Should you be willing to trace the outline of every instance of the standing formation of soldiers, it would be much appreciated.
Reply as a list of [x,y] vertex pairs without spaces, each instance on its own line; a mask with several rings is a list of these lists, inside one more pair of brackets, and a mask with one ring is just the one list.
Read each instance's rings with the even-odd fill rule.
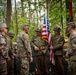
[[[57,26],[54,29],[54,35],[52,37],[52,47],[49,47],[48,41],[47,43],[45,40],[42,39],[41,33],[42,35],[42,30],[38,28],[35,31],[36,33],[36,37],[35,35],[32,40],[30,40],[28,34],[29,30],[29,26],[28,25],[24,25],[22,28],[22,32],[18,34],[16,42],[17,44],[16,43],[16,48],[13,48],[12,44],[12,40],[14,37],[14,33],[12,32],[8,32],[8,35],[7,33],[8,29],[6,23],[0,23],[0,75],[29,75],[29,70],[30,66],[29,63],[33,61],[31,46],[33,48],[35,56],[36,67],[38,71],[38,75],[48,75],[49,72],[48,71],[46,59],[46,53],[50,50],[48,49],[53,50],[54,53],[55,65],[51,64],[49,65],[52,65],[51,68],[53,72],[52,75],[72,75],[76,75],[76,30],[75,32],[76,24],[74,22],[70,22],[69,24],[68,22],[68,31],[70,35],[69,38],[67,50],[66,55],[67,60],[68,64],[68,69],[67,74],[65,74],[64,70],[63,59],[64,61],[63,53],[64,39],[63,35],[60,34],[61,28]],[[7,34],[8,36],[5,35]]]

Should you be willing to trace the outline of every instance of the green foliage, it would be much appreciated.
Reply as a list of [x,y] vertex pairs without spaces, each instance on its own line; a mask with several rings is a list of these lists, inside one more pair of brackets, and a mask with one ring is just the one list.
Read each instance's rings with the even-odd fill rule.
[[[15,9],[13,8],[12,16],[11,16],[12,18],[11,23],[9,28],[10,30],[15,32],[15,36],[14,41],[16,40],[17,33],[19,33],[21,32],[22,27],[24,24],[28,24],[30,26],[30,30],[29,35],[31,39],[35,34],[34,30],[38,27],[43,27],[39,25],[42,25],[43,20],[44,16],[45,10],[47,10],[46,0],[21,0],[16,3],[16,9],[16,10]],[[53,34],[53,29],[55,26],[59,26],[64,29],[61,29],[64,31],[60,32],[65,36],[65,31],[67,24],[67,23],[66,19],[69,13],[70,12],[65,12],[70,10],[67,9],[66,11],[66,2],[67,4],[70,0],[49,0],[48,4],[48,8],[49,14],[48,13],[49,17],[49,20],[51,25],[50,29],[52,34]],[[76,6],[76,1],[74,0],[72,0],[73,2],[73,9],[74,21],[76,21],[76,8],[75,4]],[[1,12],[6,12],[5,11],[5,8],[3,11],[0,11],[2,14],[1,13],[2,21],[4,17],[5,19],[5,15],[7,14]],[[5,3],[2,2],[2,3],[0,2],[1,5],[4,4],[5,6],[6,7]],[[17,21],[16,23],[16,16],[17,15]],[[17,14],[16,14],[16,12],[17,9],[17,13]],[[11,5],[14,6],[14,4]],[[62,2],[62,6],[61,4]],[[62,22],[61,20],[62,18]],[[63,27],[62,25],[63,23]],[[17,31],[18,28],[18,32]]]

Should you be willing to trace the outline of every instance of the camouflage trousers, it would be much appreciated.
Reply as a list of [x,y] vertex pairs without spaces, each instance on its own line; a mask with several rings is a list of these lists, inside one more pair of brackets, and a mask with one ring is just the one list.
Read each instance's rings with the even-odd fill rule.
[[29,75],[29,62],[28,58],[21,58],[21,74],[19,75]]
[[70,61],[68,59],[68,75],[76,75],[76,62]]
[[14,61],[15,60],[11,59],[7,62],[7,71],[8,75],[14,75]]
[[7,75],[7,66],[6,59],[0,59],[0,75]]

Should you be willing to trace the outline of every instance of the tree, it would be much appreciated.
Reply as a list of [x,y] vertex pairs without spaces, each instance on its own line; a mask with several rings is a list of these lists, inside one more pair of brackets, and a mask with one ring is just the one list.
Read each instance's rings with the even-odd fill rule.
[[17,13],[16,1],[16,0],[15,1],[15,17],[16,29],[16,37],[18,33],[18,24]]
[[[12,5],[13,7],[13,11],[11,5],[11,1],[13,1],[13,0],[8,0],[7,1],[7,13],[6,10],[6,5],[5,0],[0,0],[0,6],[3,8],[4,6],[4,9],[1,9],[0,10],[1,13],[0,14],[1,18],[0,16],[0,21],[4,22],[5,21],[4,19],[6,16],[6,22],[8,25],[9,27],[10,25],[10,30],[14,31],[16,34],[16,35],[21,31],[21,27],[25,24],[31,25],[30,26],[30,34],[28,34],[32,36],[31,37],[34,35],[34,31],[36,28],[37,27],[43,27],[40,25],[42,25],[45,12],[46,9],[48,9],[48,13],[49,19],[51,25],[50,29],[51,27],[51,32],[53,35],[53,28],[56,26],[60,26],[63,30],[62,34],[63,33],[64,35],[67,24],[66,21],[67,23],[67,20],[69,12],[69,1],[71,0],[22,0],[18,1],[19,0],[14,0],[15,1]],[[74,0],[72,0],[73,4],[73,11],[74,17],[74,21],[76,21],[76,1]],[[12,11],[12,15],[11,16],[11,11]],[[12,16],[12,21],[11,19]],[[47,6],[46,4],[47,2]]]
[[7,0],[7,9],[6,18],[6,22],[8,26],[9,27],[11,20],[11,13],[12,11],[11,0]]
[[24,0],[21,0],[21,6],[22,12],[22,16],[24,16],[24,8],[23,4]]
[[63,17],[62,13],[63,9],[62,4],[62,0],[60,0],[60,5],[61,11],[60,9],[61,13],[61,20],[62,32],[63,34]]
[[5,0],[0,0],[0,20],[1,22],[5,22],[6,12],[6,5],[7,1]]

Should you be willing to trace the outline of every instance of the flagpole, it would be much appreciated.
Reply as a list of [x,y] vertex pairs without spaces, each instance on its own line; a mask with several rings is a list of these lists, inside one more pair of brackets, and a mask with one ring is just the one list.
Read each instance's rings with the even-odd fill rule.
[[[55,60],[54,60],[54,52],[51,49],[49,55],[50,55],[50,60],[53,65],[55,65]],[[47,9],[47,26],[48,26],[48,17],[49,17],[49,3],[50,3],[50,0],[46,0],[46,9]],[[49,32],[48,32],[48,42],[51,48],[52,47],[52,38],[51,38],[51,34],[49,34]],[[49,29],[50,30],[50,28]],[[49,39],[51,39],[49,40]],[[51,41],[50,41],[51,40]]]
[[49,14],[48,11],[49,10],[48,7],[48,0],[46,0],[46,9],[47,13],[46,11],[47,15]]
[[46,8],[47,14],[49,17],[49,8],[50,0],[46,0]]

